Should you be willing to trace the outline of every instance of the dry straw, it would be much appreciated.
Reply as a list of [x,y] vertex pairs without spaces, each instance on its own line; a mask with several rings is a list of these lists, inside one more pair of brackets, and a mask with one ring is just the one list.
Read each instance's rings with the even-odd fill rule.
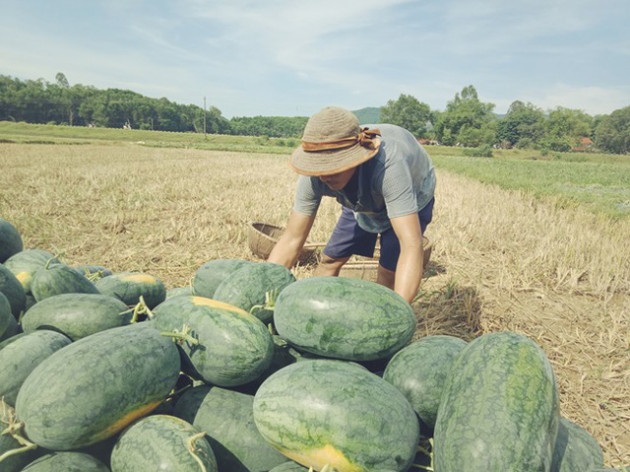
[[[559,383],[562,414],[587,429],[603,446],[607,465],[616,466],[630,463],[630,375],[629,364],[630,300],[630,254],[627,249],[630,221],[611,222],[578,210],[564,210],[552,202],[539,202],[526,195],[484,185],[438,170],[438,187],[434,219],[426,234],[433,244],[431,260],[414,308],[420,324],[415,337],[433,334],[453,334],[469,340],[483,332],[510,330],[526,334],[539,343],[551,360]],[[68,264],[102,264],[114,270],[141,270],[160,277],[169,288],[187,285],[198,267],[213,258],[255,259],[248,246],[248,224],[256,220],[284,226],[292,203],[296,175],[287,167],[286,157],[192,150],[152,149],[136,146],[61,146],[0,144],[0,216],[13,222],[22,232],[26,247],[63,250]],[[334,225],[340,208],[329,198],[322,205],[309,239],[324,242]],[[298,278],[310,275],[312,266],[297,267]]]

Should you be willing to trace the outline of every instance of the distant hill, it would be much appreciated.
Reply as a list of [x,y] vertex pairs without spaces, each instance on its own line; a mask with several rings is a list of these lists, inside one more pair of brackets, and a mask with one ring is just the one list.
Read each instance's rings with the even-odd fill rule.
[[358,117],[360,124],[367,124],[369,123],[374,124],[379,123],[380,111],[380,107],[368,107],[357,110],[352,111]]

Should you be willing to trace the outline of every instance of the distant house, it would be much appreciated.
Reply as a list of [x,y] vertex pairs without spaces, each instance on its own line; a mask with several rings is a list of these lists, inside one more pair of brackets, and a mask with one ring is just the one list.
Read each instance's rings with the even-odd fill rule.
[[424,145],[437,145],[439,144],[436,140],[428,138],[418,138],[417,140],[419,144]]
[[583,152],[587,151],[592,148],[594,144],[591,138],[587,137],[583,137],[579,139],[579,141],[578,145],[572,147],[572,151]]

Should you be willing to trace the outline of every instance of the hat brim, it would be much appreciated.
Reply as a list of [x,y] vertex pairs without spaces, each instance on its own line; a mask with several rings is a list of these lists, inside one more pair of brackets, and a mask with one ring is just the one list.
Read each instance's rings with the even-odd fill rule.
[[381,139],[374,139],[375,149],[369,149],[359,144],[346,148],[334,150],[318,151],[304,151],[300,145],[291,155],[290,163],[295,172],[302,175],[311,176],[321,176],[335,174],[348,170],[361,164],[367,161],[373,157],[379,152]]

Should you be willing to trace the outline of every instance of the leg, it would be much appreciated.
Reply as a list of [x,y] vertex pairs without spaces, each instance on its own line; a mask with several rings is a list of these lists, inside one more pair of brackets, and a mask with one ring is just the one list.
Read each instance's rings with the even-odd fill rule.
[[[400,252],[400,244],[394,231],[391,228],[381,234],[381,253],[377,275],[377,283],[393,289],[395,284],[396,267]],[[423,209],[418,212],[421,229],[423,234],[430,221],[431,223],[434,200],[433,198]]]
[[322,259],[315,271],[314,276],[338,276],[342,267],[349,259],[354,254],[362,255],[369,257],[373,255],[377,234],[369,233],[359,227],[352,212],[346,208],[342,208],[342,213],[332,234],[328,243],[322,252]]
[[395,275],[396,275],[395,271],[390,270],[386,268],[379,264],[377,271],[377,276],[376,283],[384,286],[394,290],[395,284]]
[[341,258],[332,258],[326,255],[327,254],[322,254],[322,258],[316,269],[315,268],[314,276],[338,276],[343,265],[348,261],[349,257]]

